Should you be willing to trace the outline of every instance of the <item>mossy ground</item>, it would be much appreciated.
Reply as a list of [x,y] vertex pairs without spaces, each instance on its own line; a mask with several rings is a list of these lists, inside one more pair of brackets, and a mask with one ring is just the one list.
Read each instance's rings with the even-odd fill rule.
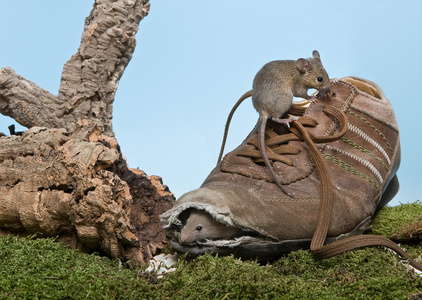
[[[180,259],[176,271],[157,281],[141,269],[131,269],[120,265],[119,261],[105,258],[95,254],[87,255],[65,247],[51,239],[16,238],[12,236],[0,237],[0,299],[410,299],[422,299],[422,277],[406,269],[397,256],[381,247],[369,248],[350,252],[337,257],[321,261],[315,260],[308,251],[297,251],[273,263],[261,264],[255,261],[244,261],[230,257],[217,257],[207,254],[190,261]],[[420,202],[391,208],[387,207],[378,214],[373,226],[373,233],[390,236],[422,216],[422,206]],[[414,241],[410,244],[402,244],[412,256],[417,257],[422,254],[422,245]]]

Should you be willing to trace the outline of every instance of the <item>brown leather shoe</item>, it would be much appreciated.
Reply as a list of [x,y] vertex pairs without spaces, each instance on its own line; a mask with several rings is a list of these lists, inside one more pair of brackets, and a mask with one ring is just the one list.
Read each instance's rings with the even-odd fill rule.
[[[301,117],[289,129],[285,125],[269,122],[266,131],[266,143],[268,156],[283,186],[293,197],[285,195],[273,181],[260,156],[256,127],[238,148],[227,154],[207,178],[201,187],[184,195],[177,201],[172,209],[162,214],[161,218],[167,229],[167,236],[175,249],[181,252],[188,252],[193,256],[208,252],[223,254],[232,254],[246,258],[273,259],[294,250],[309,247],[316,231],[321,231],[320,241],[312,241],[320,247],[326,242],[362,233],[369,225],[376,211],[390,201],[398,191],[399,186],[396,174],[400,161],[399,131],[392,107],[379,86],[367,80],[354,77],[346,77],[332,85],[332,95],[303,106],[297,105],[292,107],[288,113]],[[231,239],[217,239],[184,243],[180,243],[180,231],[183,226],[183,215],[192,208],[205,210],[219,222],[242,229],[244,235]]]

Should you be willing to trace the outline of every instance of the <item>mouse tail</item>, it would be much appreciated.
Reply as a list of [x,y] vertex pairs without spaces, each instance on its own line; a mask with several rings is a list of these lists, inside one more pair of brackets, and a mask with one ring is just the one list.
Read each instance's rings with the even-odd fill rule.
[[225,127],[222,144],[221,146],[220,153],[218,158],[217,165],[221,160],[223,155],[226,142],[228,134],[228,132],[231,120],[234,114],[234,113],[241,103],[246,99],[252,96],[252,89],[241,96],[237,102],[235,104],[231,110],[228,116]]
[[266,152],[265,141],[265,130],[268,117],[266,116],[261,116],[260,119],[260,128],[258,134],[259,146],[261,155],[264,161],[266,166],[269,171],[272,178],[281,191],[290,197],[293,197],[293,195],[284,189],[284,188],[278,179],[272,166],[269,160]]

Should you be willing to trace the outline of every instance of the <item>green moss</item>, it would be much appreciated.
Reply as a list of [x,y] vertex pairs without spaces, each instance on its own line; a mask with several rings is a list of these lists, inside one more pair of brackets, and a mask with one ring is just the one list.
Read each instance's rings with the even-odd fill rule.
[[15,299],[80,299],[84,298],[91,299],[116,299],[122,294],[131,293],[124,290],[128,287],[139,287],[135,294],[140,295],[144,288],[148,289],[148,285],[140,286],[133,276],[133,271],[126,268],[119,269],[119,262],[95,255],[86,255],[74,250],[68,249],[52,239],[38,239],[24,238],[20,239],[10,236],[0,238],[0,298]]
[[[255,261],[244,261],[231,257],[221,257],[209,255],[203,255],[191,261],[181,259],[176,267],[176,271],[157,281],[141,269],[131,269],[119,266],[119,261],[106,258],[96,255],[87,255],[67,248],[51,239],[18,238],[10,236],[0,237],[0,299],[352,299],[407,299],[422,292],[422,278],[407,270],[396,255],[380,246],[349,252],[327,260],[315,260],[309,251],[297,251],[272,263],[262,264]],[[375,233],[394,232],[391,228],[403,226],[391,223],[412,222],[418,215],[422,208],[420,203],[393,208],[385,208],[378,215],[373,227]],[[412,256],[417,257],[422,253],[422,246],[418,244],[401,244]]]
[[422,220],[422,205],[420,201],[415,202],[407,204],[401,204],[400,206],[390,207],[385,207],[380,210],[377,214],[374,220],[372,230],[374,234],[382,235],[388,237],[390,237],[401,232],[405,226],[408,226],[412,224],[416,221]]
[[297,251],[271,264],[261,265],[253,261],[241,261],[232,257],[217,257],[206,255],[199,257],[191,262],[181,261],[176,272],[170,275],[156,287],[162,290],[159,297],[169,298],[202,299],[271,299],[275,298],[284,299],[351,299],[406,299],[410,294],[418,292],[422,287],[422,278],[407,271],[403,265],[399,264],[396,256],[386,250],[373,248],[351,252],[338,257],[322,261],[316,261],[308,251]]

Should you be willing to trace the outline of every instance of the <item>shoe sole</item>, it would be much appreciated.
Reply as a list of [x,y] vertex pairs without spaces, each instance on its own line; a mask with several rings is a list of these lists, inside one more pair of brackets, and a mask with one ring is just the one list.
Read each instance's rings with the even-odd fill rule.
[[[236,257],[246,259],[255,259],[261,261],[268,261],[276,259],[293,251],[304,249],[309,249],[311,242],[311,238],[308,239],[286,240],[278,242],[261,240],[257,242],[244,243],[236,246],[226,246],[192,245],[185,246],[172,240],[169,241],[177,252],[186,253],[188,258],[193,258],[208,253],[220,255],[233,255]],[[379,199],[376,211],[377,211],[387,204],[397,193],[399,189],[399,182],[397,177],[395,174],[387,185]],[[348,233],[326,239],[326,244],[341,239],[361,234],[366,231],[371,227],[373,216],[368,216],[351,231]]]

